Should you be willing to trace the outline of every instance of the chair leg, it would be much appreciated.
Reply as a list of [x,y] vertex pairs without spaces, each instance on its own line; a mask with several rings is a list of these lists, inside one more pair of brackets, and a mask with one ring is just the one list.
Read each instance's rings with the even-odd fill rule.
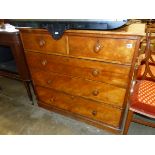
[[129,127],[133,117],[133,114],[134,112],[130,110],[128,110],[127,118],[126,119],[125,126],[123,131],[123,135],[126,135],[128,132]]
[[33,100],[33,99],[30,87],[30,82],[28,81],[23,81],[24,84],[27,91],[28,96],[30,100],[31,102],[32,100],[32,105],[34,105]]

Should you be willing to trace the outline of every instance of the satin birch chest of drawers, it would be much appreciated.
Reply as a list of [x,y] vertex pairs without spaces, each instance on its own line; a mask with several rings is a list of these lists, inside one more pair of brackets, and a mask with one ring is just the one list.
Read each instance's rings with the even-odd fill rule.
[[58,40],[54,40],[47,30],[43,29],[34,29],[28,28],[26,29],[21,29],[20,34],[22,41],[27,61],[33,82],[39,106],[86,122],[100,128],[106,129],[117,133],[121,132],[123,119],[128,97],[132,79],[133,77],[135,64],[139,49],[141,36],[137,35],[114,33],[106,33],[102,31],[71,30],[66,31],[62,37]]

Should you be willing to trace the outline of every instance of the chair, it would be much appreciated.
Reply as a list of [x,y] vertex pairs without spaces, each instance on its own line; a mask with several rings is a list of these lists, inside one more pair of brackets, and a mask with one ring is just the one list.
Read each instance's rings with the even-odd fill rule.
[[138,68],[137,80],[136,80],[134,85],[131,90],[130,101],[127,116],[123,132],[123,134],[127,134],[131,122],[135,122],[138,123],[155,128],[155,123],[149,122],[142,119],[136,118],[134,118],[134,114],[140,114],[144,116],[148,117],[152,119],[155,119],[155,51],[153,46],[151,45],[155,45],[155,27],[151,25],[146,28],[146,46],[144,54],[145,58],[142,60],[141,64]]

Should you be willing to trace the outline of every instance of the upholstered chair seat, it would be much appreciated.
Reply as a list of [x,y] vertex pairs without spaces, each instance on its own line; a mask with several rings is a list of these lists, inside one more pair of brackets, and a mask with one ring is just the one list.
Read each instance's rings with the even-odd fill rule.
[[155,82],[144,80],[140,80],[142,81],[139,81],[135,84],[134,89],[134,93],[132,93],[130,100],[131,101],[130,104],[130,110],[134,111],[147,116],[150,117],[155,118]]

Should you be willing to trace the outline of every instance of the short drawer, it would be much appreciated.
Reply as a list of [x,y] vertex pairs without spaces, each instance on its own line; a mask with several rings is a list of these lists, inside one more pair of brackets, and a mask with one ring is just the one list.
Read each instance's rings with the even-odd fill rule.
[[119,127],[120,120],[122,111],[116,108],[113,108],[107,105],[92,101],[84,99],[79,97],[68,95],[64,93],[52,90],[53,89],[46,89],[42,87],[36,87],[37,93],[40,101],[41,101],[52,106],[65,110],[69,111],[69,112],[84,116],[85,117],[102,122],[106,124],[111,125],[115,127]]
[[65,57],[66,56],[47,55],[39,53],[30,52],[26,51],[26,57],[28,62],[29,68],[34,68],[43,70],[49,72],[49,71],[58,73],[60,74],[83,78],[107,83],[117,85],[123,87],[127,87],[128,80],[129,76],[130,66],[126,66],[115,64],[100,62],[88,60]]
[[51,35],[47,32],[48,33],[44,33],[42,34],[39,30],[39,34],[37,31],[33,32],[29,31],[32,33],[26,32],[22,32],[21,35],[22,40],[23,44],[25,50],[36,51],[44,53],[49,53],[47,54],[55,53],[66,54],[67,52],[67,44],[66,40],[67,40],[65,35],[63,36],[62,37],[62,38],[58,40],[54,40]]
[[130,64],[132,61],[133,56],[136,42],[136,40],[123,39],[105,38],[86,37],[74,36],[69,36],[68,40],[69,42],[69,54],[75,56],[84,58],[94,58],[96,59],[110,61],[120,63],[126,63]]
[[83,79],[81,78],[77,78],[66,76],[48,72],[46,72],[39,70],[31,70],[32,79],[33,79],[35,85],[38,85],[50,88],[52,88],[59,91],[65,92],[69,94],[80,96],[91,99],[97,101],[104,102],[118,107],[122,107],[126,90],[126,89],[114,86],[110,84],[88,80]]

